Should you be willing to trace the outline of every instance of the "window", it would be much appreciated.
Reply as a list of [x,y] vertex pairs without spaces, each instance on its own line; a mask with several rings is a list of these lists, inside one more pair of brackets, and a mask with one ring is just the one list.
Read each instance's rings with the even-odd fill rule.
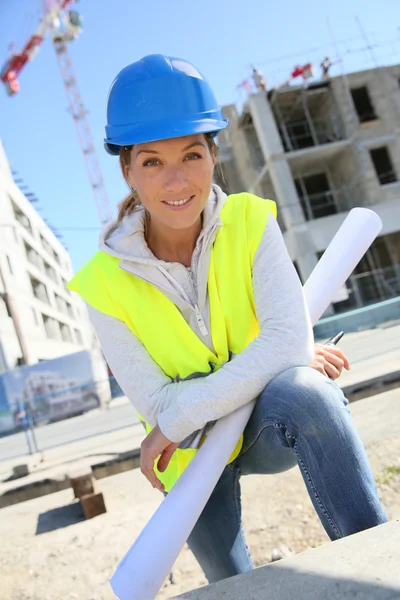
[[53,255],[56,262],[60,265],[61,265],[60,257],[56,251],[54,249],[53,251]]
[[367,87],[359,87],[361,88],[352,89],[351,93],[353,101],[360,123],[363,123],[376,120],[377,118],[373,107],[371,101]]
[[47,337],[53,339],[59,339],[60,337],[60,329],[58,321],[48,316],[43,314],[42,316],[45,329]]
[[61,278],[62,286],[67,293],[68,294],[70,293],[68,289],[67,288],[68,280],[61,276]]
[[40,239],[43,247],[46,252],[51,256],[53,256],[53,250],[51,246],[47,240],[46,240],[42,234],[40,234]]
[[74,314],[73,309],[70,303],[66,302],[67,314],[72,318],[74,318]]
[[55,282],[57,283],[58,282],[56,273],[54,268],[46,262],[44,262],[45,271],[47,276]]
[[393,167],[388,151],[387,147],[380,147],[369,151],[373,162],[377,176],[381,185],[396,182],[397,178],[395,173]]
[[7,297],[8,296],[4,293],[0,293],[0,316],[2,316],[2,314],[6,315],[11,318],[12,318],[12,316],[9,305]]
[[66,301],[62,297],[57,294],[55,294],[55,298],[58,310],[65,313],[67,312],[67,305]]
[[10,258],[7,254],[6,256],[7,262],[9,271],[12,276],[13,274],[13,270]]
[[[294,150],[306,148],[314,146],[315,144],[308,122],[306,120],[302,121],[290,121],[286,124],[286,128],[292,144]],[[281,132],[284,141],[283,133]]]
[[297,191],[306,220],[311,220],[317,218],[325,217],[334,214],[338,213],[334,194],[330,188],[328,179],[325,173],[319,173],[314,175],[301,178],[294,180]]
[[39,254],[30,245],[25,242],[24,241],[24,245],[27,258],[30,263],[34,265],[41,270],[42,270],[42,260]]
[[83,345],[83,342],[81,333],[78,329],[74,329],[75,337],[76,341],[78,344]]
[[32,233],[32,227],[29,219],[25,214],[14,201],[10,198],[15,218],[19,223],[25,229],[31,233]]
[[39,321],[36,310],[33,307],[32,309],[33,319],[36,326],[39,326]]
[[61,335],[64,342],[72,343],[72,338],[71,331],[68,325],[64,324],[61,324]]
[[32,287],[33,295],[38,299],[50,305],[47,289],[45,285],[42,282],[35,278],[31,276],[30,278]]

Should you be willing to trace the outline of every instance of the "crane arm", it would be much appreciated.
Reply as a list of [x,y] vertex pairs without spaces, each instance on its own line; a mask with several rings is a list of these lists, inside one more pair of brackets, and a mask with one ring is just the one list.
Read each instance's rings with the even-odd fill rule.
[[13,53],[4,66],[0,73],[0,80],[7,85],[10,94],[15,93],[20,90],[17,79],[27,62],[32,61],[39,51],[41,45],[46,36],[54,27],[54,23],[58,20],[61,13],[69,8],[69,6],[76,0],[61,0],[44,15],[37,28],[20,53]]

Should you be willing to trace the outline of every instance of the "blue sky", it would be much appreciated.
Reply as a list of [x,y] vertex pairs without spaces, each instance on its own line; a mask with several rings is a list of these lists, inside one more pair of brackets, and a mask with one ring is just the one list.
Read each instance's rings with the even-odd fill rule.
[[[249,75],[251,62],[264,71],[268,86],[287,78],[293,66],[311,61],[318,65],[326,54],[336,59],[338,51],[346,72],[400,62],[400,12],[398,0],[387,0],[382,4],[373,0],[322,2],[314,0],[275,2],[252,0],[234,4],[234,0],[204,0],[200,3],[157,0],[152,2],[92,0],[81,0],[74,6],[84,16],[84,30],[80,38],[68,46],[85,106],[89,112],[89,120],[110,201],[114,208],[127,191],[116,161],[103,151],[106,97],[111,81],[121,68],[147,54],[162,53],[185,58],[193,62],[208,78],[221,104],[236,102],[243,98],[235,87]],[[99,221],[72,119],[67,110],[67,100],[51,43],[48,39],[35,59],[20,76],[21,92],[11,99],[0,89],[0,136],[12,165],[40,200],[41,213],[62,233],[77,270],[97,249]],[[0,64],[6,59],[10,42],[15,42],[15,50],[19,51],[37,26],[43,0],[3,0],[0,4]],[[366,41],[355,18],[358,17],[367,36]],[[332,68],[332,74],[340,74],[341,65]],[[366,50],[367,42],[373,47]]]

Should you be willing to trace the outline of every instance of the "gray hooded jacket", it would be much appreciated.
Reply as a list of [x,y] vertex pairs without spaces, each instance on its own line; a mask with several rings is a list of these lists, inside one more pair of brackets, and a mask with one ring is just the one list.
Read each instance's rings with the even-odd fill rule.
[[[271,215],[253,262],[253,279],[257,316],[261,330],[259,335],[246,349],[217,371],[203,378],[184,381],[172,381],[154,361],[140,342],[125,324],[88,306],[90,316],[107,361],[122,389],[132,402],[137,410],[152,426],[159,425],[163,433],[172,441],[193,445],[194,440],[198,440],[205,427],[258,396],[272,378],[289,367],[309,365],[313,356],[313,336],[300,282],[288,254],[276,220]],[[174,302],[196,335],[211,349],[209,302],[207,290],[208,271],[211,249],[217,233],[222,224],[219,214],[227,198],[219,187],[214,185],[203,214],[203,227],[195,248],[190,269],[179,263],[168,263],[156,258],[148,247],[144,237],[144,212],[141,208],[120,223],[113,222],[103,231],[100,243],[101,250],[120,259],[120,267],[154,285]]]

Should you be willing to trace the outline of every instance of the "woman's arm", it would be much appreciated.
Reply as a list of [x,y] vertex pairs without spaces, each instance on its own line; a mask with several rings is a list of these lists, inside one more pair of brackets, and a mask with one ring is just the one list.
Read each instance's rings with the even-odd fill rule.
[[258,396],[273,377],[283,371],[292,367],[309,365],[313,358],[313,333],[300,281],[286,249],[282,235],[275,219],[270,216],[253,264],[253,282],[257,315],[261,330],[257,338],[239,355],[216,372],[198,381],[196,387],[187,387],[180,391],[175,401],[161,411],[158,417],[158,424],[163,434],[173,442],[181,441],[194,431],[201,428],[208,422],[216,420],[235,410]]
[[193,388],[199,381],[198,379],[174,383],[164,372],[151,357],[145,347],[124,323],[113,317],[106,315],[87,305],[89,316],[95,330],[104,355],[108,364],[123,392],[128,397],[142,417],[153,427],[157,424],[157,418],[160,412],[165,410],[176,401],[177,395],[187,387]]

